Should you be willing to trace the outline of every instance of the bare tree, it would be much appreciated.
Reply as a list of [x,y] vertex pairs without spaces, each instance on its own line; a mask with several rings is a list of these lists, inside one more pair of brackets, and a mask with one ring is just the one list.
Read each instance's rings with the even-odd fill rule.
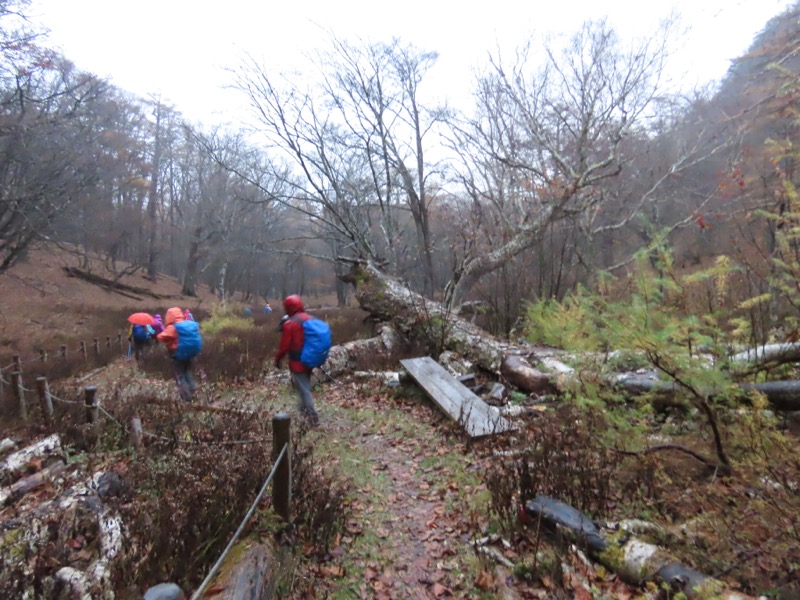
[[91,191],[98,180],[100,168],[96,155],[101,145],[102,129],[93,110],[108,91],[107,83],[93,76],[77,71],[71,63],[57,54],[29,46],[28,62],[18,63],[26,57],[16,57],[14,64],[4,64],[0,85],[0,273],[5,272],[33,241],[47,238],[55,222],[85,194]]
[[666,35],[655,36],[630,49],[623,49],[613,31],[603,21],[586,23],[561,52],[547,44],[543,64],[531,77],[528,72],[529,47],[523,50],[509,71],[499,58],[493,59],[491,71],[478,82],[476,117],[457,129],[453,145],[464,161],[457,177],[478,212],[489,211],[491,220],[503,223],[508,237],[489,250],[477,252],[478,246],[466,247],[445,294],[448,302],[459,302],[480,278],[498,268],[511,258],[539,244],[549,224],[562,220],[583,218],[589,221],[600,212],[610,182],[617,179],[632,159],[626,140],[643,128],[660,90],[660,77],[666,53]]
[[292,192],[281,202],[304,212],[336,249],[347,255],[371,259],[396,271],[402,261],[404,213],[411,213],[424,288],[430,295],[435,287],[429,217],[429,179],[435,172],[426,159],[426,146],[437,125],[443,122],[444,111],[426,111],[420,100],[419,85],[437,56],[398,43],[369,45],[362,48],[334,39],[332,50],[319,56],[324,70],[317,87],[307,91],[288,79],[279,82],[252,59],[237,74],[238,87],[245,93],[259,118],[271,146],[287,161],[286,182]]

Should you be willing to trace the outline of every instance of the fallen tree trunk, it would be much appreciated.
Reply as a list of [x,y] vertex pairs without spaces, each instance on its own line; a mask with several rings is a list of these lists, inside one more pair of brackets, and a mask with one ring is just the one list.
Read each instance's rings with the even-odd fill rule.
[[[357,369],[360,360],[366,360],[389,356],[402,342],[401,337],[391,325],[386,324],[381,327],[378,335],[372,338],[360,340],[356,340],[332,347],[324,367],[326,373],[331,376],[337,376]],[[322,380],[326,379],[323,375]]]
[[729,358],[733,362],[743,362],[761,364],[773,362],[779,363],[792,362],[800,360],[800,343],[781,343],[779,344],[769,344],[748,349],[733,355]]
[[353,283],[356,289],[356,297],[361,307],[376,317],[391,324],[402,335],[429,348],[435,348],[440,352],[449,351],[459,354],[481,369],[503,377],[523,391],[539,393],[556,391],[549,376],[534,368],[524,357],[527,352],[512,344],[497,339],[475,325],[461,318],[438,302],[429,300],[414,292],[395,279],[383,273],[371,263],[359,262],[354,264],[344,280]]
[[265,600],[274,597],[276,566],[277,562],[274,549],[266,544],[249,545],[243,553],[236,553],[237,557],[231,566],[222,573],[214,582],[213,588],[218,591],[215,597],[221,600],[233,600],[245,598],[253,600]]
[[43,458],[51,456],[63,457],[60,438],[56,433],[52,435],[26,447],[10,454],[0,464],[0,482],[8,485],[20,477],[31,460]]
[[[356,297],[361,307],[377,318],[390,324],[376,338],[351,342],[332,348],[326,367],[328,373],[333,376],[352,371],[359,356],[380,356],[389,353],[401,337],[437,350],[442,354],[432,357],[446,366],[445,354],[451,352],[460,355],[479,368],[504,378],[511,384],[524,392],[541,394],[558,392],[564,381],[572,377],[572,369],[557,359],[543,355],[541,361],[550,372],[545,372],[533,367],[526,357],[536,352],[495,338],[472,323],[459,317],[440,303],[424,298],[368,262],[356,262],[343,279],[355,285]],[[772,406],[779,410],[800,410],[800,381],[788,382],[774,382],[740,385],[743,390],[754,389],[764,394]],[[800,356],[800,344],[778,344],[748,351],[734,356],[733,360],[752,360],[757,357],[762,360],[784,360],[793,356]],[[615,382],[629,392],[638,394],[657,390],[673,396],[677,390],[673,384],[644,377],[629,377]]]
[[523,505],[523,520],[530,524],[539,520],[563,533],[586,549],[589,555],[628,583],[640,586],[651,581],[668,585],[673,591],[682,592],[689,598],[704,598],[713,596],[722,600],[745,600],[752,597],[727,589],[724,583],[681,564],[663,548],[625,535],[618,542],[607,538],[591,518],[563,502],[544,496],[539,496]]
[[38,488],[57,477],[65,470],[66,466],[64,462],[59,461],[53,464],[39,472],[19,480],[12,485],[6,488],[0,489],[0,506],[5,506],[14,503],[28,493]]
[[[772,407],[777,410],[788,411],[800,411],[800,380],[791,381],[781,381],[738,384],[743,391],[754,390],[764,395]],[[673,395],[677,393],[679,388],[675,383],[656,379],[646,376],[637,375],[633,376],[621,377],[616,380],[617,385],[626,391],[633,394],[641,394],[651,392],[656,392],[668,395]]]
[[78,278],[129,298],[137,300],[142,300],[142,296],[150,297],[156,299],[167,299],[173,297],[168,295],[157,294],[146,288],[128,285],[80,269],[76,267],[63,267],[64,272],[69,276]]

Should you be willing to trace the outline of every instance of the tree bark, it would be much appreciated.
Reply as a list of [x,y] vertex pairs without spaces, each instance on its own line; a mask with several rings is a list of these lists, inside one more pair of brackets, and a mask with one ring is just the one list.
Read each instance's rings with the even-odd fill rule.
[[346,282],[352,283],[356,289],[355,295],[361,307],[376,317],[392,324],[404,337],[427,347],[436,360],[445,351],[455,352],[483,370],[505,378],[524,391],[531,392],[556,391],[549,376],[533,368],[523,356],[526,352],[510,343],[498,340],[475,325],[461,318],[438,302],[432,301],[412,291],[395,279],[383,273],[372,263],[356,262],[343,278]]
[[56,434],[52,435],[11,454],[0,464],[0,478],[4,483],[8,484],[18,479],[30,461],[34,459],[43,459],[49,457],[63,457],[63,452],[60,437]]
[[156,117],[153,160],[148,203],[148,213],[150,233],[148,252],[148,263],[147,267],[148,279],[154,282],[157,277],[158,233],[158,197],[159,177],[161,165],[161,130],[162,108],[160,101],[156,105],[155,117]]
[[534,526],[540,519],[550,527],[562,532],[585,547],[591,556],[627,582],[640,586],[649,581],[665,584],[675,591],[681,591],[690,598],[702,598],[711,596],[726,600],[745,600],[752,597],[728,590],[724,583],[679,563],[663,548],[632,538],[620,540],[618,545],[608,539],[591,518],[563,502],[544,496],[538,496],[523,505],[523,521]]
[[[800,380],[779,381],[756,383],[747,383],[739,384],[739,388],[744,391],[754,390],[763,394],[774,409],[785,411],[800,411]],[[666,396],[673,396],[678,392],[679,386],[672,382],[658,380],[642,376],[620,378],[616,384],[631,394],[641,394],[654,391]]]
[[196,290],[198,266],[200,257],[200,240],[202,233],[202,226],[195,228],[194,236],[191,242],[187,262],[185,275],[181,294],[195,298],[197,294]]
[[262,543],[248,548],[242,554],[238,554],[234,564],[224,570],[224,574],[216,579],[214,583],[215,589],[221,589],[217,597],[221,600],[230,600],[247,598],[253,600],[265,600],[274,597],[275,575],[277,561],[275,549]]
[[18,481],[6,488],[0,489],[0,505],[4,506],[14,503],[31,491],[37,489],[49,481],[51,481],[65,470],[66,465],[63,461],[59,461],[34,474],[24,478]]

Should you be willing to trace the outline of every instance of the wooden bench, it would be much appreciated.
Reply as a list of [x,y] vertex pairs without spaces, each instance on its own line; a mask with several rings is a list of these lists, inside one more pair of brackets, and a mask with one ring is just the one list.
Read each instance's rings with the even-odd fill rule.
[[516,429],[514,425],[500,415],[499,411],[491,407],[460,382],[429,356],[420,358],[408,359],[400,361],[409,374],[434,402],[448,415],[461,425],[468,435],[473,438],[506,432]]

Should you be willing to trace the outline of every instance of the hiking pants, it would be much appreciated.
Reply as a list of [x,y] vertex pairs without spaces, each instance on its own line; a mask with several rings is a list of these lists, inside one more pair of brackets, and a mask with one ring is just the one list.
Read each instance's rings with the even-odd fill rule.
[[135,361],[138,363],[144,356],[146,352],[146,348],[147,340],[138,340],[134,339],[132,342],[133,344]]
[[192,360],[181,360],[173,358],[175,377],[181,399],[188,402],[192,401],[194,391],[196,387],[196,383],[192,375]]
[[297,372],[291,371],[292,380],[299,396],[298,409],[299,412],[309,417],[312,423],[316,424],[319,420],[318,414],[315,410],[313,398],[311,392],[311,383],[310,379],[311,375],[310,371]]

